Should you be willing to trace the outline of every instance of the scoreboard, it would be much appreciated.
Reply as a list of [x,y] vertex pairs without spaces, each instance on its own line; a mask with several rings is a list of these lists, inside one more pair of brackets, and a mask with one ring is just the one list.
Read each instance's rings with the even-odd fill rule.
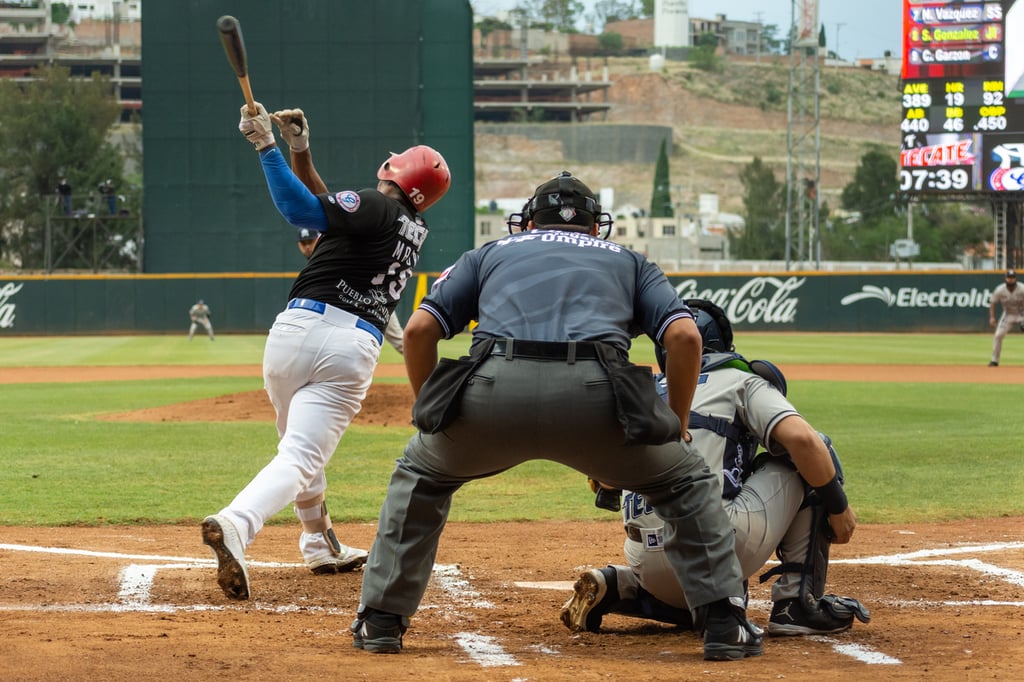
[[907,194],[984,194],[1024,192],[1024,0],[973,1],[903,0],[902,114],[899,189]]

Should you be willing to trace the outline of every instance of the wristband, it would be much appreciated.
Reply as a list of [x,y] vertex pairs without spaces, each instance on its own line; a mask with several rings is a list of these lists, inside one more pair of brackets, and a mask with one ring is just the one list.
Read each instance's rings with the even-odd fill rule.
[[848,501],[844,490],[838,479],[838,471],[829,482],[822,486],[815,486],[813,487],[826,511],[832,515],[843,513],[848,507]]
[[272,133],[267,133],[266,135],[260,136],[252,136],[246,135],[247,139],[253,144],[256,150],[260,152],[276,144],[276,139]]

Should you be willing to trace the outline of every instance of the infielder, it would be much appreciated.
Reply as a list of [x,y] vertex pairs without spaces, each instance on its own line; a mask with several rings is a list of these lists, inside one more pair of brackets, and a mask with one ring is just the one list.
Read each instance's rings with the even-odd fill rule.
[[[611,220],[586,184],[566,172],[539,186],[521,214],[510,216],[509,226],[527,229],[468,252],[443,274],[407,322],[405,362],[416,400],[412,413],[419,432],[410,439],[393,472],[363,576],[360,605],[352,629],[354,646],[372,653],[399,653],[410,618],[417,610],[431,576],[438,545],[454,493],[467,482],[497,474],[528,460],[547,459],[643,494],[666,526],[664,549],[704,632],[704,659],[731,660],[762,654],[762,632],[746,620],[743,583],[733,546],[733,534],[721,504],[715,479],[697,453],[682,440],[699,367],[700,337],[691,314],[659,268],[639,254],[597,237],[599,226],[611,228]],[[645,332],[667,348],[668,405],[659,400],[650,370],[627,362],[631,338]],[[438,342],[462,331],[473,320],[478,320],[468,358],[438,361]]]
[[[442,155],[428,146],[416,146],[388,157],[378,169],[376,188],[314,195],[291,170],[277,146],[268,112],[260,103],[254,116],[242,105],[239,129],[257,150],[275,206],[292,225],[322,232],[312,256],[294,281],[285,310],[278,314],[267,338],[263,364],[265,387],[276,412],[280,439],[276,455],[226,507],[202,521],[202,541],[212,548],[218,562],[217,581],[228,598],[247,599],[251,593],[244,552],[268,519],[292,502],[303,527],[299,545],[306,564],[317,574],[350,571],[365,562],[366,551],[341,545],[334,532],[325,502],[326,479],[324,469],[358,410],[371,382],[387,322],[416,263],[428,229],[419,212],[431,207],[450,187],[450,173]],[[308,129],[297,134],[291,125],[280,128],[294,155],[308,154]]]
[[[994,367],[998,366],[1001,354],[1003,339],[1014,326],[1024,331],[1024,289],[1017,286],[1015,269],[1006,270],[1005,281],[996,287],[991,296],[989,308],[989,325],[995,329],[993,341],[993,348],[989,366]],[[997,324],[995,314],[998,305],[1002,306],[1003,311]]]
[[[733,352],[731,324],[722,309],[706,300],[692,299],[686,302],[695,312],[705,351],[689,422],[693,445],[717,474],[723,503],[736,534],[735,548],[744,576],[752,577],[776,550],[781,564],[761,577],[781,576],[772,586],[772,608],[767,631],[775,635],[831,634],[850,628],[855,617],[867,623],[871,615],[856,599],[824,594],[830,543],[849,543],[857,521],[842,489],[842,473],[830,440],[813,429],[785,397],[786,382],[775,366],[762,360],[750,362]],[[574,585],[574,593],[561,611],[562,622],[572,630],[598,632],[604,615],[614,613],[692,627],[687,599],[665,555],[665,528],[641,493],[622,490],[620,502],[626,534],[624,552],[629,566],[614,565],[584,572]],[[759,443],[769,451],[754,458]]]
[[188,312],[190,323],[188,335],[189,342],[193,339],[194,334],[201,325],[204,329],[212,342],[215,338],[213,328],[209,318],[211,314],[209,306],[200,298],[195,304],[191,306]]

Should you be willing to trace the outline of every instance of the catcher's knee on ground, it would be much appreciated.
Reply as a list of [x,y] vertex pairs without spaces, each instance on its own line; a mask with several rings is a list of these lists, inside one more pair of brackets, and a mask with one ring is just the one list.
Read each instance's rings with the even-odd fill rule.
[[309,500],[295,502],[295,511],[303,526],[303,531],[299,541],[300,549],[307,566],[316,574],[330,574],[348,572],[361,567],[365,562],[368,554],[365,550],[349,547],[340,543],[334,532],[323,493]]

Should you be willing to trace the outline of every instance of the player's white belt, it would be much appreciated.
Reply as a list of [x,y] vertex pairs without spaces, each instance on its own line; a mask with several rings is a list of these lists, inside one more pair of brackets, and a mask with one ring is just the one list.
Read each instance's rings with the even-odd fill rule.
[[319,301],[303,298],[293,298],[287,304],[288,309],[298,308],[321,314],[328,323],[344,328],[349,328],[353,327],[361,329],[369,333],[377,340],[379,344],[383,344],[383,335],[381,331],[368,322],[351,313]]

